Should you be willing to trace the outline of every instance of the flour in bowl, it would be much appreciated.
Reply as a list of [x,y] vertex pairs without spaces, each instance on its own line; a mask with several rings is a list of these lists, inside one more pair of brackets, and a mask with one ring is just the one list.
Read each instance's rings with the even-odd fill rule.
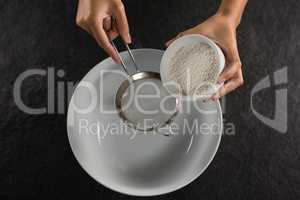
[[207,44],[203,43],[198,43],[196,44],[182,47],[178,50],[170,61],[169,74],[170,81],[173,81],[180,86],[182,93],[186,95],[195,96],[200,96],[208,94],[212,86],[216,83],[219,73],[219,66],[218,55],[216,51],[212,47]]

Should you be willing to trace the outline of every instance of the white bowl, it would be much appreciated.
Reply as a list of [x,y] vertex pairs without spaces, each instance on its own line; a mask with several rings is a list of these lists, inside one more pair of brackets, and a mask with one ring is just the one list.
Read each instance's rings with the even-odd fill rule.
[[[171,86],[173,85],[169,83],[173,81],[170,75],[170,67],[171,65],[169,64],[171,60],[179,49],[186,46],[193,45],[197,43],[203,43],[208,45],[216,52],[218,65],[218,73],[219,75],[222,71],[224,67],[225,63],[225,59],[224,55],[222,51],[217,44],[210,39],[202,35],[198,34],[191,34],[180,37],[173,42],[172,42],[170,46],[168,47],[163,55],[162,60],[160,65],[160,69],[161,79],[163,83],[170,93],[176,95],[182,95],[179,93],[181,93],[179,89]],[[202,99],[206,99],[211,97],[211,96],[222,86],[216,83],[214,84],[216,85],[212,85],[206,96],[202,96]]]
[[[150,196],[168,193],[183,187],[198,177],[206,169],[216,153],[221,139],[222,129],[222,116],[219,102],[210,101],[206,103],[197,102],[199,110],[195,109],[193,102],[185,102],[184,108],[190,108],[190,112],[180,112],[176,118],[173,124],[178,124],[178,130],[174,130],[175,135],[167,137],[160,134],[144,134],[139,133],[134,137],[134,131],[128,127],[125,133],[126,125],[122,124],[117,113],[106,113],[100,110],[100,101],[106,110],[115,110],[114,99],[118,88],[125,78],[109,72],[107,70],[118,72],[122,71],[121,67],[117,65],[110,59],[106,59],[90,70],[76,88],[69,104],[67,123],[68,136],[71,148],[78,162],[85,171],[99,183],[117,192],[138,196]],[[159,66],[163,51],[151,49],[132,50],[137,63],[141,70],[159,72]],[[201,133],[198,126],[188,134],[183,134],[184,123],[188,123],[191,130],[196,119],[198,125],[207,124],[203,128],[207,131],[207,125],[212,125],[212,131]],[[127,53],[122,52],[121,55],[127,64],[130,65],[130,59]],[[77,109],[88,108],[88,112],[82,112]],[[99,123],[100,131],[97,131],[97,123]],[[93,92],[89,92],[89,88],[94,88]],[[91,103],[95,106],[90,107]]]

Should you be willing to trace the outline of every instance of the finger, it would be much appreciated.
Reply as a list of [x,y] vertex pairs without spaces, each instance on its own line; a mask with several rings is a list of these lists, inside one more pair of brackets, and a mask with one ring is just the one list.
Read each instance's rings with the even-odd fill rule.
[[177,35],[177,36],[171,39],[165,43],[166,48],[167,47],[174,41],[178,38],[179,38],[179,35]]
[[112,27],[112,21],[111,17],[106,17],[103,21],[103,27],[108,36],[110,40],[113,40],[119,35],[117,31],[113,25]]
[[107,32],[111,30],[112,28],[112,20],[110,16],[109,16],[103,19],[103,29]]
[[114,30],[111,30],[107,32],[107,34],[111,40],[112,40],[116,39],[119,35],[119,33],[118,32]]
[[215,100],[216,100],[232,91],[243,84],[243,80],[242,71],[240,70],[237,72],[237,76],[231,79],[222,86],[217,93],[212,96],[212,99]]
[[241,85],[243,81],[239,78],[234,78],[236,79],[233,79],[227,82],[219,92],[219,96],[221,97],[225,95],[234,90],[240,86],[241,86]]
[[109,38],[107,37],[107,33],[105,32],[103,28],[102,21],[99,21],[101,22],[95,24],[91,30],[92,33],[98,44],[106,51],[108,55],[110,55],[115,62],[120,63],[120,59],[119,59],[118,55],[113,47],[110,42]]
[[166,42],[165,45],[167,47],[173,42],[180,37],[184,35],[184,32],[180,33],[175,37]]
[[212,96],[212,100],[216,101],[218,99],[231,91],[238,87],[238,86],[233,78],[232,80],[230,80],[222,87],[220,89],[217,93]]
[[224,69],[218,78],[218,81],[216,81],[220,84],[223,83],[228,80],[232,78],[241,67],[241,64],[239,60],[238,61],[234,61],[227,64],[226,65]]
[[119,33],[125,42],[129,44],[131,43],[131,37],[129,32],[129,28],[127,19],[124,6],[122,4],[118,6],[117,7],[114,11],[114,16],[116,19],[116,23],[117,29]]

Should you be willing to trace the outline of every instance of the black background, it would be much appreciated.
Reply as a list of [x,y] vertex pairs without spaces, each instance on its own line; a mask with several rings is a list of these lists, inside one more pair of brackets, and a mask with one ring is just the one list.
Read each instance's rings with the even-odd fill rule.
[[[226,97],[226,111],[224,115],[226,122],[234,123],[237,133],[233,136],[224,136],[215,158],[206,171],[196,180],[187,186],[173,193],[148,199],[244,199],[291,199],[295,200],[300,199],[300,167],[299,104],[300,86],[298,81],[300,74],[300,0],[250,0],[238,31],[238,42],[245,80],[244,86]],[[32,68],[45,69],[52,67],[65,70],[66,74],[63,78],[56,77],[58,81],[78,81],[94,66],[106,56],[90,36],[75,25],[76,1],[68,0],[0,0],[0,155],[0,199],[14,198],[68,199],[72,198],[87,199],[134,199],[138,198],[117,193],[103,187],[86,174],[76,161],[69,146],[66,129],[66,114],[29,115],[24,113],[15,105],[12,94],[14,81],[20,73]],[[214,13],[220,1],[206,0],[126,0],[125,4],[135,48],[143,47],[164,49],[164,42],[181,31],[203,21]],[[288,93],[288,132],[283,134],[265,125],[254,116],[250,108],[250,91],[259,80],[284,66],[288,67]],[[44,76],[27,79],[21,93],[25,103],[38,107],[45,106],[47,101],[47,81]],[[256,95],[254,104],[256,109],[267,116],[272,117],[274,104],[274,89],[270,88]]]

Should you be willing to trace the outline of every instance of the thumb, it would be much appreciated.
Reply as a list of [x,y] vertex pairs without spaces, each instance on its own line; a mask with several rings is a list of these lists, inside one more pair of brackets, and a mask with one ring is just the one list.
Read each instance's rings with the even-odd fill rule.
[[177,39],[181,37],[182,36],[186,35],[186,32],[182,32],[178,34],[178,35],[171,39],[166,42],[165,45],[167,47],[173,42]]
[[180,33],[175,37],[166,42],[165,45],[167,47],[173,42],[177,39],[181,37],[189,34],[193,34],[195,30],[193,29],[195,28],[191,28],[186,30],[185,31]]

